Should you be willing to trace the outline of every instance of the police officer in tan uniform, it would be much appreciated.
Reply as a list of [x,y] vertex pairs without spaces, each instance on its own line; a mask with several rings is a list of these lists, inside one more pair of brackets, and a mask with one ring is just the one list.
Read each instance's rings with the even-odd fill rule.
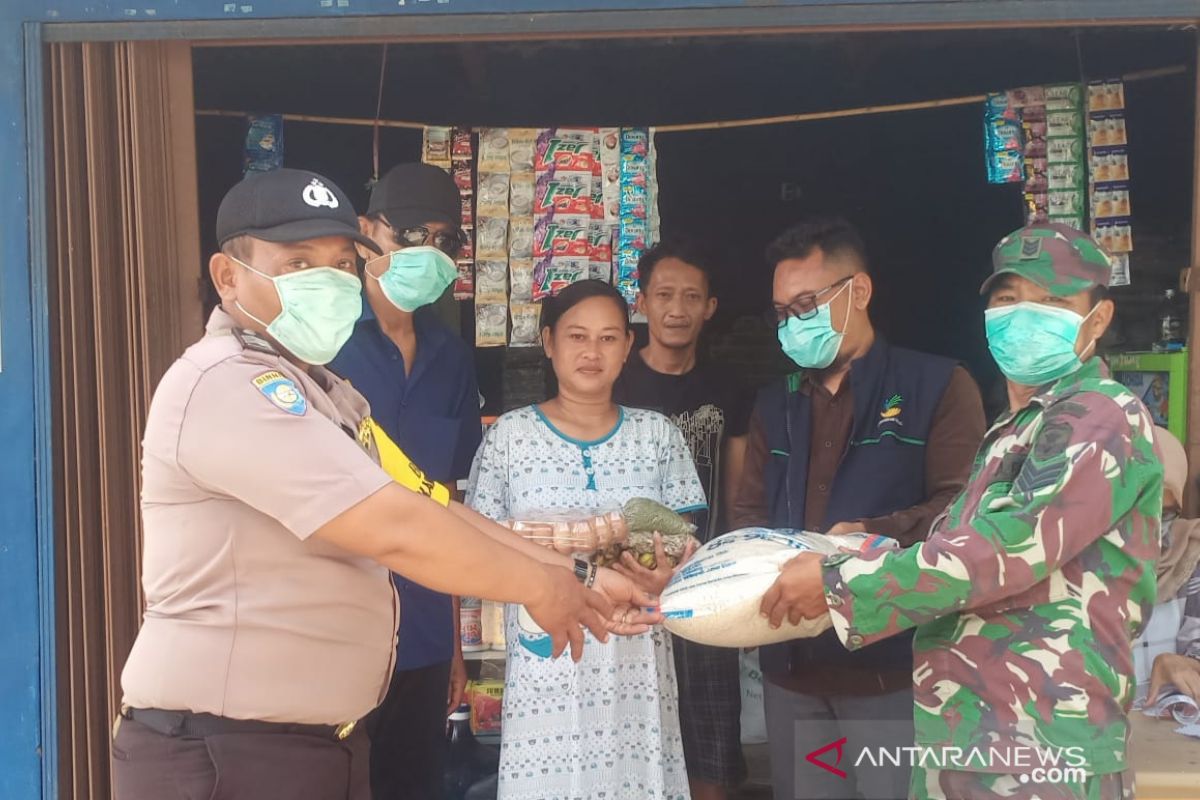
[[379,251],[360,231],[349,200],[331,181],[306,171],[282,169],[250,176],[228,192],[217,214],[219,252],[210,259],[210,276],[221,298],[203,337],[169,369],[156,390],[147,421],[143,452],[144,622],[123,672],[124,705],[114,727],[113,764],[117,800],[204,798],[275,800],[369,800],[368,743],[357,721],[381,701],[392,673],[398,608],[388,568],[435,590],[521,603],[555,641],[557,655],[569,643],[576,659],[582,654],[582,625],[598,636],[641,631],[651,617],[635,608],[653,602],[613,572],[589,570],[528,543],[449,500],[446,489],[426,480],[415,466],[389,467],[399,484],[379,465],[381,451],[394,462],[404,456],[389,442],[375,442],[366,400],[324,368],[348,337],[362,307],[354,243]]

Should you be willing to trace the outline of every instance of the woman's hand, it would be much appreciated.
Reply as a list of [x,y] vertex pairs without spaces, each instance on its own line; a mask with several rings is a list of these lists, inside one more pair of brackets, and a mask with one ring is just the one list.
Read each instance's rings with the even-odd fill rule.
[[[657,596],[663,592],[678,566],[670,567],[670,560],[665,551],[660,533],[654,533],[655,554],[654,568],[649,568],[640,563],[630,551],[623,552],[620,562],[612,567],[647,592]],[[691,539],[686,546],[679,563],[680,566],[689,559],[695,551],[695,542]]]
[[652,625],[660,623],[663,618],[658,608],[658,599],[656,595],[649,594],[630,579],[608,568],[601,568],[597,572],[594,588],[608,599],[612,604],[613,610],[606,625],[610,632],[620,635],[635,635],[647,632]]

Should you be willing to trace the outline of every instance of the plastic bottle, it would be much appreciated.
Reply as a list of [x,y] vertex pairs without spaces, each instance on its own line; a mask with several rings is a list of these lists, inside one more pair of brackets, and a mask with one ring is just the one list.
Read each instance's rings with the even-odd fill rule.
[[1158,352],[1176,352],[1184,349],[1186,342],[1186,333],[1185,326],[1186,312],[1175,289],[1166,289],[1159,307],[1158,320],[1159,337],[1155,344],[1153,349]]
[[484,650],[487,646],[483,638],[482,615],[482,602],[479,598],[467,597],[462,597],[460,603],[460,628],[461,648],[463,652],[475,652]]
[[471,730],[469,705],[463,704],[450,716],[447,737],[447,755],[444,787],[446,800],[463,800],[468,790],[482,779],[495,772],[498,766],[498,755],[494,750],[483,745],[476,740]]

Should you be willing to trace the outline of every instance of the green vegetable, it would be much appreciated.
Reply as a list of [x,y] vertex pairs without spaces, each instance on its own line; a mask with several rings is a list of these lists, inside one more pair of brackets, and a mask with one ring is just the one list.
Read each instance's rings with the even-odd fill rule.
[[[694,533],[696,528],[671,509],[653,500],[646,498],[631,498],[624,506],[623,513],[631,534],[660,532],[665,540],[669,537],[685,537]],[[653,551],[652,543],[649,551]]]

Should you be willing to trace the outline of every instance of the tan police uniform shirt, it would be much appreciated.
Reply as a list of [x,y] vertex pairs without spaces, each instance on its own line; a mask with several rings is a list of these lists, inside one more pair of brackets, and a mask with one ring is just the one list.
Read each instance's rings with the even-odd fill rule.
[[319,366],[306,373],[276,354],[265,340],[234,333],[232,319],[218,307],[208,323],[207,335],[173,364],[157,387],[148,416],[143,452],[144,586],[146,601],[144,621],[122,676],[125,703],[131,707],[204,712],[235,718],[298,723],[337,724],[359,719],[383,700],[394,659],[398,605],[387,568],[310,537],[321,526],[387,485],[390,479],[353,435],[369,410],[366,400],[345,382]]

